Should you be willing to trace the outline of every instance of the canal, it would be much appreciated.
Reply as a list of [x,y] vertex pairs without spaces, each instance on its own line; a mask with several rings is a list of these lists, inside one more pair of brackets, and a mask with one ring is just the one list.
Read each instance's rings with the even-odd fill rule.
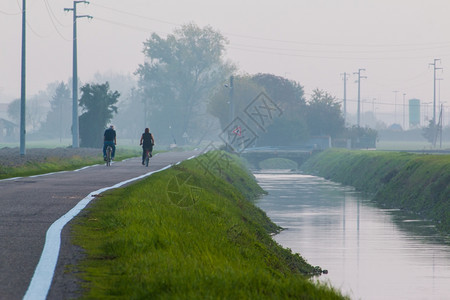
[[407,215],[399,210],[383,209],[352,188],[329,181],[319,177],[304,175],[288,171],[277,171],[254,172],[259,183],[269,194],[258,200],[256,204],[265,211],[272,221],[286,230],[273,237],[278,243],[301,255],[311,264],[325,269],[329,272],[319,277],[320,281],[327,282],[353,299],[450,299],[450,245],[449,238],[438,234],[429,222]]

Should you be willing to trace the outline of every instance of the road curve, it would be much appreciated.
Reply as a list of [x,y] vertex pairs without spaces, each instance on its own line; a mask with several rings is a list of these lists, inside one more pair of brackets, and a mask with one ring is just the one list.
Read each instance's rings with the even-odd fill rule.
[[[138,157],[121,162],[113,163],[111,167],[100,165],[69,172],[60,172],[51,174],[5,180],[0,180],[0,299],[22,299],[27,291],[44,247],[47,231],[52,224],[67,213],[92,192],[105,188],[114,186],[118,183],[132,179],[163,168],[194,156],[199,152],[172,152],[159,154],[152,158],[149,168],[142,166]],[[61,235],[61,247],[48,299],[64,299],[76,295],[76,284],[64,277],[65,268],[72,263],[76,262],[77,249],[68,241],[69,233],[66,225]]]

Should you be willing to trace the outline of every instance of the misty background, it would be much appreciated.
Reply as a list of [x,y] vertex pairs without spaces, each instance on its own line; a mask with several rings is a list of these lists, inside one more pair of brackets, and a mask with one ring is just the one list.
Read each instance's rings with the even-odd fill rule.
[[[450,45],[448,37],[450,4],[446,1],[286,1],[189,1],[98,1],[77,5],[78,14],[90,14],[94,19],[78,19],[78,67],[79,85],[108,83],[110,91],[119,93],[116,112],[110,122],[116,125],[120,138],[135,144],[146,125],[150,127],[156,139],[166,144],[198,143],[209,140],[217,140],[229,116],[230,89],[225,87],[233,74],[238,84],[244,84],[249,89],[233,96],[242,106],[236,106],[236,116],[261,92],[270,90],[268,84],[257,83],[253,78],[265,74],[297,88],[298,108],[306,108],[296,116],[283,114],[284,128],[296,128],[298,141],[304,141],[306,137],[330,132],[316,131],[304,124],[292,124],[288,122],[307,122],[305,115],[307,104],[321,91],[322,100],[331,99],[343,108],[344,74],[348,75],[346,83],[346,108],[345,127],[350,128],[357,123],[357,72],[361,68],[361,126],[376,129],[383,138],[388,135],[397,141],[401,130],[403,138],[424,140],[423,131],[433,116],[433,62],[438,69],[436,81],[436,107],[443,106],[443,127],[448,126],[450,118],[450,84],[444,80]],[[59,139],[62,144],[70,144],[72,67],[72,13],[63,10],[73,6],[73,1],[42,0],[28,1],[27,8],[27,139]],[[159,78],[159,89],[151,91],[145,86],[141,67],[155,60],[145,52],[146,44],[155,33],[162,41],[188,24],[194,25],[201,30],[208,28],[224,37],[223,48],[210,66],[208,80],[193,98],[182,98],[190,88],[175,84],[175,77]],[[14,105],[20,94],[21,2],[14,0],[4,0],[0,5],[0,67],[0,118],[4,120],[3,129],[18,123],[17,109]],[[419,124],[410,125],[408,104],[410,99],[420,99]],[[208,105],[214,101],[223,103],[223,116],[214,113]],[[171,82],[174,86],[163,88],[161,82]],[[166,76],[181,75],[172,70]],[[278,99],[285,106],[291,100]],[[79,107],[80,118],[84,110]],[[165,96],[154,97],[159,92]],[[16,142],[14,135],[9,142]]]

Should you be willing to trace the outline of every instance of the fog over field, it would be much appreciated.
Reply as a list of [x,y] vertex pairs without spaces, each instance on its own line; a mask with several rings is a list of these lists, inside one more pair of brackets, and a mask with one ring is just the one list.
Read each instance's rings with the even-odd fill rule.
[[[111,90],[120,92],[117,114],[112,122],[117,123],[122,134],[132,138],[149,125],[144,121],[132,128],[124,128],[132,121],[145,118],[143,111],[155,111],[155,107],[135,107],[135,111],[127,110],[134,93],[139,90],[137,72],[139,65],[149,61],[143,53],[145,43],[154,33],[164,39],[186,24],[194,24],[201,28],[208,26],[221,33],[228,43],[224,45],[223,61],[235,66],[234,75],[274,74],[302,85],[306,101],[311,98],[315,89],[326,91],[343,105],[344,85],[346,89],[347,124],[357,124],[358,96],[358,71],[360,76],[360,101],[361,125],[384,129],[396,123],[405,129],[409,128],[409,99],[420,99],[420,126],[426,126],[433,117],[433,106],[438,117],[441,103],[443,108],[443,126],[448,125],[450,120],[450,82],[445,78],[446,70],[450,65],[450,3],[446,0],[373,0],[361,1],[351,0],[335,1],[331,0],[305,1],[284,0],[276,1],[208,1],[204,0],[186,1],[163,0],[145,1],[92,0],[89,4],[78,1],[77,11],[78,73],[80,84],[109,82]],[[58,83],[64,82],[70,90],[72,83],[73,0],[43,0],[26,2],[27,36],[26,59],[27,129],[30,134],[40,128],[52,109],[51,104]],[[21,75],[22,1],[2,0],[0,4],[0,104],[9,104],[20,97]],[[59,133],[60,140],[70,139],[70,122],[71,106],[69,100],[61,109],[60,127],[64,127],[64,133]],[[202,126],[211,128],[211,136],[217,136],[221,130],[217,119],[212,118]],[[0,118],[19,124],[8,114],[6,105],[0,105]],[[167,136],[174,127],[165,125],[166,129],[160,133]],[[178,143],[185,132],[181,131],[174,136]],[[227,75],[219,86],[229,81]],[[172,118],[164,115],[160,119]]]

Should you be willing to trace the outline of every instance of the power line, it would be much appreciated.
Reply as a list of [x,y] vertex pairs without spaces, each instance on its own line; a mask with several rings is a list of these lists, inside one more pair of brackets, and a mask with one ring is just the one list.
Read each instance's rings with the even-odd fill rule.
[[64,24],[60,21],[58,19],[54,13],[49,3],[48,4],[48,0],[43,0],[46,8],[49,15],[52,20],[52,24],[53,22],[54,24],[53,19],[62,27],[69,27],[69,25],[66,25]]
[[52,24],[54,28],[58,34],[62,39],[67,41],[71,41],[71,39],[69,39],[63,36],[63,35],[57,27],[54,21],[54,18],[61,26],[66,27],[68,26],[63,25],[56,17],[53,12],[47,0],[44,0],[44,3],[48,14],[50,18]]
[[22,11],[17,12],[15,13],[11,13],[1,10],[0,9],[0,13],[4,15],[8,15],[13,16],[22,14]]
[[[344,56],[333,56],[305,54],[293,54],[260,50],[265,48],[263,47],[259,47],[255,46],[255,49],[246,49],[241,47],[237,47],[230,45],[232,46],[228,46],[229,49],[233,49],[241,51],[256,53],[260,53],[280,56],[293,57],[311,58],[320,59],[330,59],[337,60],[335,59],[344,60],[356,60],[354,59],[363,60],[400,60],[421,59],[428,58],[430,55],[418,56],[407,56],[401,55],[403,56],[379,57],[366,57]],[[449,54],[442,56],[450,56],[450,52]],[[313,51],[316,52],[318,51]]]
[[96,6],[113,11],[127,15],[153,21],[166,24],[178,26],[181,26],[181,24],[167,21],[162,20],[158,19],[152,18],[134,13],[128,12],[114,8],[102,5],[92,3],[94,4],[91,5]]
[[[414,43],[386,44],[359,44],[350,43],[346,44],[340,43],[329,43],[307,42],[302,41],[288,40],[274,39],[249,35],[238,34],[229,32],[224,32],[225,35],[248,39],[290,44],[296,44],[308,46],[339,47],[366,47],[371,49],[375,47],[377,48],[382,47],[404,47],[409,48],[405,50],[411,50],[410,47],[426,47],[421,49],[413,49],[416,50],[430,50],[440,48],[445,48],[450,47],[450,41],[438,42]],[[108,6],[92,3],[93,6],[97,6],[106,9],[119,13],[148,20],[170,25],[181,26],[182,24],[170,21],[153,18],[139,14],[134,13],[119,9]],[[125,26],[134,26],[129,24]],[[380,50],[383,51],[391,51],[389,50]],[[400,49],[395,51],[402,51]]]
[[127,24],[120,22],[99,17],[96,16],[95,20],[98,20],[104,22],[109,23],[114,25],[123,27],[133,29],[144,32],[148,32],[150,33],[157,32],[168,35],[170,33],[159,31],[157,31],[149,28],[136,26]]
[[[450,48],[450,43],[449,45],[438,47],[426,47],[418,49],[411,48],[405,49],[397,49],[391,50],[387,49],[369,50],[339,50],[340,53],[353,54],[365,54],[384,53],[407,52],[424,51],[431,50],[439,48]],[[309,52],[318,53],[316,52],[326,53],[335,52],[335,49],[330,50],[318,49],[307,49],[285,48],[271,47],[261,46],[249,45],[234,43],[231,44],[235,46],[254,49],[253,48],[262,49],[282,51],[296,51]]]

